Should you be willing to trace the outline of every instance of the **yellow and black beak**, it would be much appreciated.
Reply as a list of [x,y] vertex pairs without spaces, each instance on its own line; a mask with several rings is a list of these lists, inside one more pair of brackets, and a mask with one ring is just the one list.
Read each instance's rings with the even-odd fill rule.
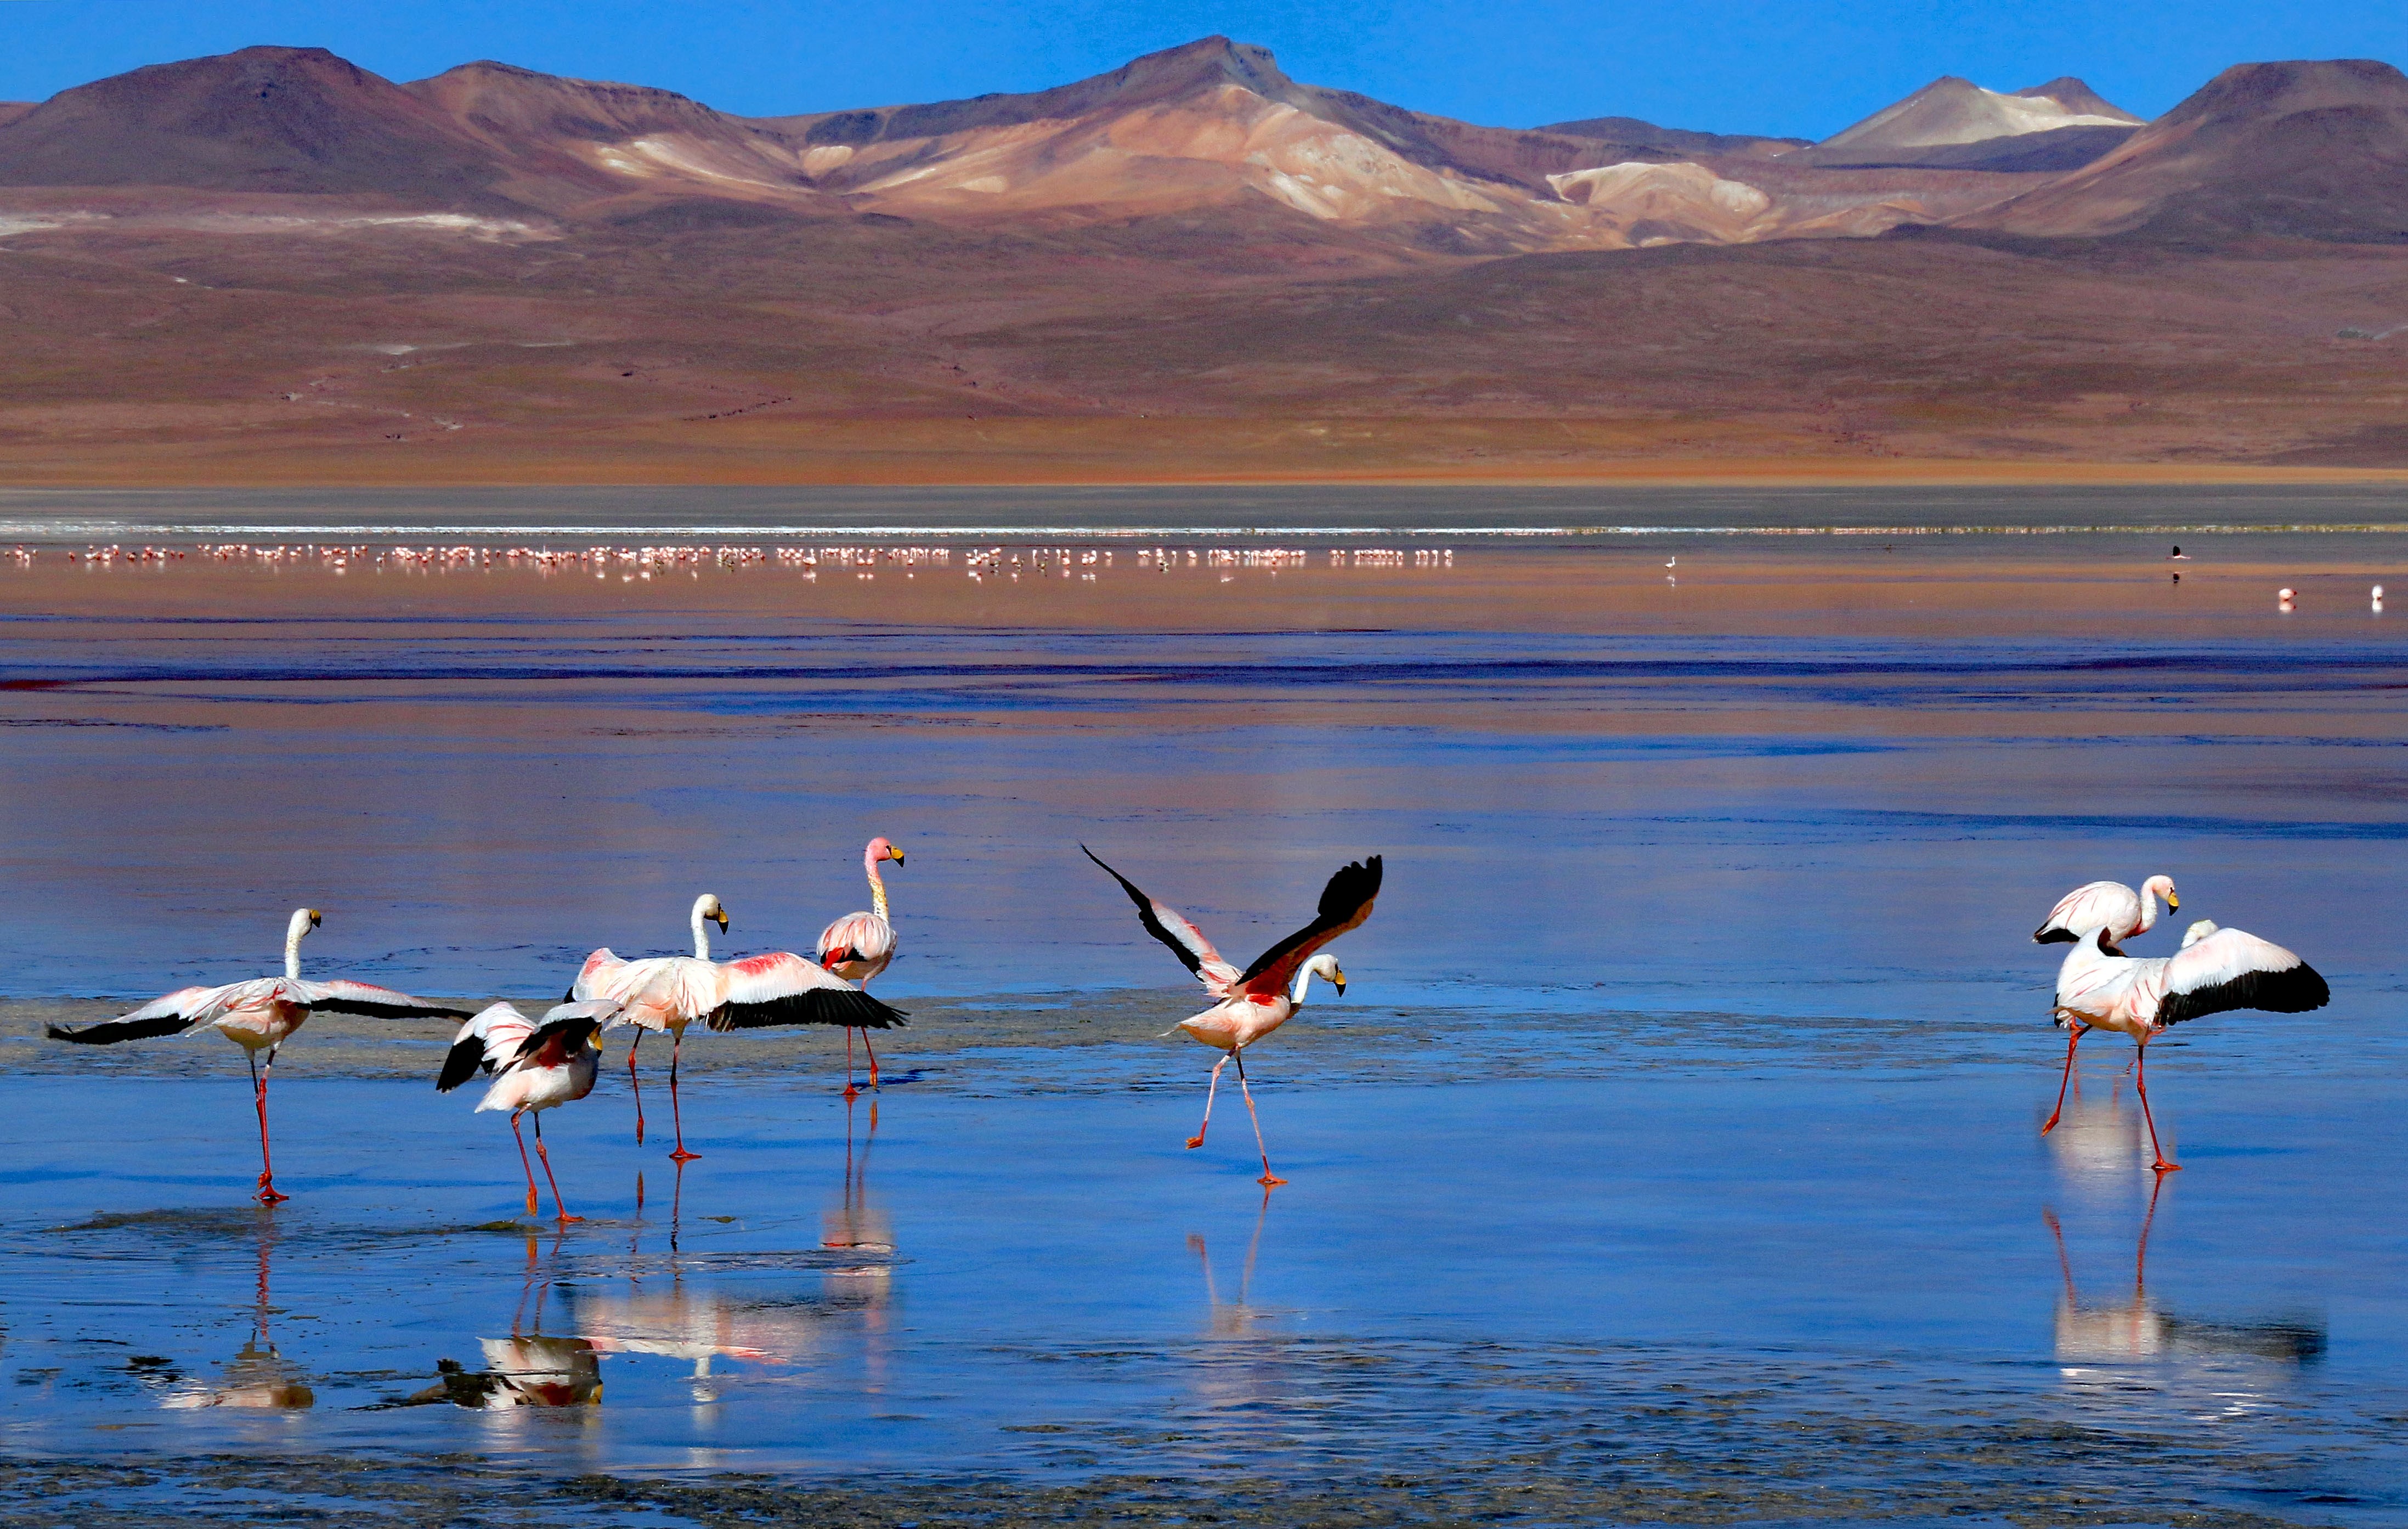
[[311,929],[321,927],[322,920],[322,915],[319,910],[311,909],[308,915],[308,922]]
[[2179,910],[2180,906],[2179,897],[2170,892],[2167,900],[2170,910]]
[[899,847],[890,846],[889,852],[894,861],[899,865],[905,863],[905,854]]
[[729,918],[726,913],[723,910],[714,916],[715,920],[724,933],[729,927]]
[[1333,976],[1332,983],[1336,990],[1341,997],[1345,993],[1347,983],[1343,974],[1340,973]]

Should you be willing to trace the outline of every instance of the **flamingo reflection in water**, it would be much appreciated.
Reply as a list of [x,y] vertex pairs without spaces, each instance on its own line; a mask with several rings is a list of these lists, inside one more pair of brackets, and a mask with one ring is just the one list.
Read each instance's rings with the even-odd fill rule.
[[[541,1273],[537,1236],[528,1233],[526,1276],[509,1337],[479,1339],[482,1368],[474,1371],[448,1356],[437,1362],[437,1377],[433,1385],[382,1406],[409,1406],[448,1403],[465,1408],[497,1411],[527,1407],[576,1407],[599,1406],[604,1396],[596,1346],[581,1336],[547,1334],[540,1330],[551,1279]],[[535,1308],[531,1322],[526,1316],[530,1299]]]
[[298,1366],[281,1357],[270,1333],[271,1301],[269,1286],[271,1254],[278,1235],[273,1218],[264,1211],[257,1213],[255,1300],[252,1334],[236,1356],[222,1366],[220,1378],[213,1384],[178,1376],[166,1361],[144,1356],[132,1362],[138,1378],[167,1386],[160,1405],[168,1409],[194,1410],[219,1407],[291,1411],[313,1407],[315,1397]]
[[[877,1105],[873,1098],[867,1110],[869,1133],[857,1154],[853,1143],[854,1106],[847,1103],[848,1138],[841,1190],[824,1216],[821,1252],[864,1254],[859,1262],[809,1257],[824,1279],[819,1297],[795,1292],[789,1285],[754,1286],[750,1277],[761,1271],[751,1256],[737,1253],[732,1265],[708,1252],[687,1253],[681,1246],[678,1212],[682,1198],[674,1196],[665,1280],[651,1273],[661,1265],[630,1245],[631,1275],[624,1289],[569,1288],[575,1325],[602,1354],[643,1354],[690,1363],[693,1401],[700,1405],[721,1401],[725,1378],[714,1370],[720,1359],[787,1367],[827,1350],[839,1331],[838,1319],[859,1316],[868,1333],[882,1332],[891,1293],[892,1225],[885,1212],[870,1202],[867,1186],[868,1147],[877,1127]],[[874,1347],[868,1360],[874,1376],[878,1366]]]

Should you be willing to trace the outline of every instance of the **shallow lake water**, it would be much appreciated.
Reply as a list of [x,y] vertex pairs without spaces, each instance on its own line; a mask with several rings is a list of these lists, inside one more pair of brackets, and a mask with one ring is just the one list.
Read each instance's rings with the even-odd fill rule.
[[[2367,591],[2408,578],[2391,533],[2186,534],[2180,564],[2157,534],[1512,542],[1469,538],[715,543],[705,558],[508,536],[417,544],[327,532],[279,553],[48,541],[0,566],[2,1058],[15,1161],[0,1213],[0,1499],[20,1522],[380,1512],[394,1522],[2398,1522],[2407,1519],[2401,928],[2393,873],[2408,821],[2408,647]],[[725,900],[735,951],[798,947],[864,899],[859,844],[888,834],[902,957],[875,987],[914,1017],[882,1044],[887,1087],[848,1105],[834,1034],[694,1035],[682,1092],[695,1163],[667,1161],[662,1045],[645,1046],[649,1144],[635,1145],[620,1035],[597,1091],[544,1127],[577,1225],[530,1221],[507,1124],[432,1088],[444,1026],[318,1018],[279,1058],[273,1097],[281,1207],[248,1204],[258,1144],[238,1052],[208,1035],[86,1051],[38,1038],[172,987],[269,972],[292,905],[323,909],[304,970],[531,1007],[558,992],[586,949],[675,950],[695,892]],[[2181,1173],[2155,1179],[2118,1038],[2091,1043],[2066,1127],[2040,1138],[2062,1055],[2038,919],[2075,882],[2172,873],[2184,906],[2133,952],[2164,955],[2202,916],[2298,947],[2333,985],[2321,1013],[2214,1016],[2152,1046],[2151,1099]],[[1163,1030],[1198,1006],[1082,842],[1245,958],[1301,922],[1338,863],[1387,857],[1378,912],[1333,948],[1350,976],[1248,1059],[1281,1188],[1265,1196],[1241,1099],[1225,1092],[1204,1148],[1188,1152],[1210,1055]]]

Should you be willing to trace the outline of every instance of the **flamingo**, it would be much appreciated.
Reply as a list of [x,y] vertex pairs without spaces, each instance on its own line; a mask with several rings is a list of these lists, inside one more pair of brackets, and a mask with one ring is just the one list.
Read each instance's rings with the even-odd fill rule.
[[387,1017],[432,1017],[466,1019],[470,1011],[442,1005],[390,988],[342,979],[316,983],[300,977],[299,945],[304,935],[322,923],[320,910],[295,908],[287,926],[283,976],[254,978],[211,988],[190,987],[169,993],[115,1019],[75,1029],[48,1026],[49,1038],[85,1045],[105,1045],[179,1033],[198,1026],[210,1026],[245,1049],[251,1075],[264,1162],[254,1199],[266,1205],[290,1198],[274,1189],[266,1108],[268,1078],[279,1048],[317,1010]]
[[[882,860],[890,858],[900,867],[905,861],[904,852],[882,837],[874,837],[865,847],[864,867],[872,893],[873,910],[850,914],[832,922],[820,935],[816,952],[822,966],[864,988],[892,961],[897,941],[888,916],[889,902],[879,868]],[[854,1026],[846,1026],[848,1077],[845,1098],[858,1095],[853,1081],[852,1046]],[[879,1088],[879,1065],[865,1029],[861,1039],[868,1057],[871,1089]]]
[[729,962],[711,961],[705,920],[713,918],[724,931],[729,919],[718,898],[707,893],[696,899],[691,917],[697,955],[624,961],[606,947],[590,954],[568,995],[573,1001],[612,1000],[623,1009],[604,1029],[631,1024],[645,1031],[667,1031],[674,1035],[670,1084],[677,1138],[672,1159],[681,1163],[699,1157],[683,1147],[678,1085],[682,1033],[697,1018],[716,1031],[793,1023],[892,1027],[907,1017],[812,961],[789,952],[771,953]]
[[595,1035],[603,1021],[618,1011],[617,1002],[568,1003],[551,1008],[538,1026],[509,1002],[497,1003],[464,1023],[450,1050],[436,1085],[438,1092],[450,1092],[481,1071],[494,1078],[474,1113],[507,1109],[527,1178],[527,1215],[538,1213],[538,1194],[520,1126],[521,1115],[534,1115],[537,1155],[543,1161],[561,1223],[582,1220],[566,1213],[541,1138],[540,1112],[588,1096],[596,1083],[600,1053]]
[[1145,893],[1082,844],[1082,852],[1118,882],[1138,909],[1143,928],[1170,949],[1218,1003],[1176,1026],[1198,1042],[1224,1051],[1211,1072],[1203,1123],[1185,1146],[1192,1150],[1203,1145],[1222,1068],[1234,1059],[1264,1168],[1258,1182],[1268,1188],[1287,1182],[1272,1173],[1242,1061],[1242,1050],[1275,1031],[1304,1005],[1311,978],[1320,976],[1342,996],[1347,980],[1332,956],[1316,952],[1369,917],[1382,883],[1383,858],[1376,855],[1340,869],[1326,885],[1314,921],[1271,946],[1242,973],[1220,955],[1199,930],[1181,914]]
[[2083,885],[2060,899],[2032,937],[2035,943],[2077,943],[2094,931],[2104,928],[2114,945],[2153,929],[2157,917],[2157,899],[2162,896],[2171,911],[2181,907],[2172,879],[2161,874],[2146,878],[2138,893],[2125,885],[2102,880]]
[[2173,1023],[2234,1009],[2299,1014],[2325,1006],[2330,998],[2327,981],[2294,952],[2238,930],[2220,930],[2211,921],[2200,920],[2186,932],[2181,950],[2172,958],[2134,959],[2124,956],[2104,929],[2095,931],[2068,953],[2057,980],[2054,1017],[2071,1032],[2057,1109],[2042,1129],[2043,1136],[2058,1123],[2077,1045],[2088,1028],[2107,1028],[2131,1035],[2136,1045],[2136,1084],[2154,1157],[2153,1168],[2160,1174],[2180,1168],[2161,1152],[2145,1090],[2145,1046]]

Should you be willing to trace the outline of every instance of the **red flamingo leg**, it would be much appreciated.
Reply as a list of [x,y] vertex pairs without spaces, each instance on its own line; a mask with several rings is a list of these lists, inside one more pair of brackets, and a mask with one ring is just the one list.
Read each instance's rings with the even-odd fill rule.
[[[538,1212],[538,1191],[532,1176],[532,1164],[528,1159],[525,1142],[520,1127],[520,1119],[524,1111],[514,1111],[509,1118],[514,1136],[517,1140],[527,1182],[526,1194],[526,1214],[532,1218]],[[530,1265],[533,1262],[533,1233],[529,1233]]]
[[1258,1148],[1264,1171],[1258,1181],[1267,1188],[1285,1184],[1286,1180],[1272,1173],[1247,1079],[1240,1052],[1233,1051],[1230,1055],[1236,1060],[1241,1088],[1257,1139]]
[[2171,1161],[2164,1157],[2155,1128],[2145,1089],[2145,1040],[2140,1046],[2135,1066],[2136,1089],[2142,1104],[2155,1159],[2153,1169],[2159,1174],[2179,1170],[2182,1165]]
[[2040,1132],[2044,1136],[2054,1130],[2059,1121],[2078,1043],[2088,1027],[2078,1020],[2070,1022],[2071,1032],[2065,1064],[2056,1108]]
[[[553,1196],[558,1222],[565,1223],[582,1221],[583,1218],[566,1214],[541,1135],[540,1112],[535,1114],[536,1152],[546,1170],[546,1176]],[[530,1175],[530,1195],[534,1194]]]
[[867,1055],[869,1074],[869,1089],[876,1089],[880,1088],[879,1066],[868,1034],[865,1029],[861,1037],[865,1051]]
[[679,1090],[679,1060],[681,1050],[682,1030],[674,1033],[670,1084],[676,1145],[671,1156],[674,1161],[681,1163],[698,1159],[699,1155],[686,1149],[682,1142],[681,1117]]
[[628,1052],[627,1064],[635,1100],[636,1113],[635,1141],[638,1146],[643,1145],[645,1138],[645,1123],[641,1102],[639,1078],[637,1071],[636,1057],[644,1031],[638,1027]]
[[854,1030],[851,1027],[845,1027],[847,1046],[847,1081],[842,1096],[849,1101],[857,1097],[859,1091],[853,1081],[853,1050]]
[[251,1063],[254,1087],[254,1097],[262,1147],[263,1171],[257,1182],[256,1201],[264,1204],[273,1204],[290,1198],[274,1189],[266,1108],[267,1091],[267,1074],[272,1072],[274,1050],[271,1046],[265,1071],[261,1070],[254,1053],[247,1051],[247,1060]]
[[1217,1091],[1217,1082],[1223,1069],[1229,1060],[1229,1055],[1225,1055],[1215,1065],[1211,1072],[1208,1090],[1208,1099],[1202,1123],[1195,1135],[1187,1140],[1185,1145],[1188,1149],[1196,1149],[1203,1145],[1208,1131],[1212,1106]]

